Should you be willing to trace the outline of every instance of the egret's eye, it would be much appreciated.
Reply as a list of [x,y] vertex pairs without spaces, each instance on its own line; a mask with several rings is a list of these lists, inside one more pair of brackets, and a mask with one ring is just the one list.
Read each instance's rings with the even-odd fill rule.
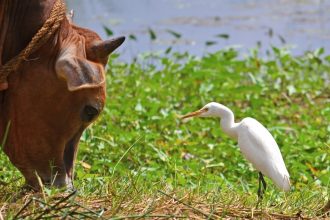
[[206,112],[210,109],[206,107],[205,109],[204,107],[204,112]]
[[81,119],[85,122],[90,122],[99,114],[99,110],[96,108],[90,105],[86,105],[83,109],[81,116]]

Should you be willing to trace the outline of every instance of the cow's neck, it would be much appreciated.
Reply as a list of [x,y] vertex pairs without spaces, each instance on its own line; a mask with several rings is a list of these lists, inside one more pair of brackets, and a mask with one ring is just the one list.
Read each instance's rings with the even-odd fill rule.
[[39,28],[41,27],[48,17],[55,1],[56,0],[2,0],[0,3],[0,31],[1,29],[0,38],[0,65],[2,65],[16,55],[25,48]]
[[[56,0],[0,0],[0,66],[4,64],[16,55],[28,45],[32,38],[47,19]],[[7,116],[8,100],[8,92],[6,91],[0,91],[0,145],[1,143],[8,118]]]
[[5,124],[4,111],[5,111],[4,107],[5,91],[0,91],[0,145],[2,144],[5,128]]

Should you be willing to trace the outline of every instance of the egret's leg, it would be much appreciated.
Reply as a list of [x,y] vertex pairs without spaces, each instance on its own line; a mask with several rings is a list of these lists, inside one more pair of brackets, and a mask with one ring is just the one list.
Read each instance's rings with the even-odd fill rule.
[[259,201],[261,197],[262,199],[262,192],[260,191],[262,191],[261,187],[261,183],[260,174],[258,180],[258,186],[259,184],[258,188],[258,192],[257,190],[258,195],[258,199]]
[[262,206],[262,204],[263,196],[266,189],[267,185],[263,177],[263,175],[260,171],[258,174],[259,175],[258,180],[259,185],[258,188],[258,201],[256,207],[256,209],[257,207],[258,209],[260,202]]
[[263,177],[263,175],[260,171],[258,174],[259,174],[258,181],[259,185],[258,190],[258,200],[262,200],[263,199],[263,195],[266,188],[266,183]]
[[259,184],[257,193],[258,195],[258,200],[257,202],[256,207],[258,210],[259,205],[262,201],[263,196],[262,193],[262,189],[260,175],[259,173],[258,182],[258,186]]
[[265,179],[264,181],[264,177],[262,173],[260,172],[259,171],[259,176],[263,185],[264,190],[262,191],[265,192],[266,191],[267,185]]

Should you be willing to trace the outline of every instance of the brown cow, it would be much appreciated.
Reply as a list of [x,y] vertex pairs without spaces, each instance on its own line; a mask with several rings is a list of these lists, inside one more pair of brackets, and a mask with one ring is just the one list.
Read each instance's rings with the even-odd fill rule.
[[[105,77],[104,68],[109,54],[124,42],[124,37],[108,41],[102,41],[95,32],[72,25],[66,18],[61,21],[60,28],[44,45],[23,62],[19,69],[8,76],[8,88],[0,92],[0,143],[5,137],[6,127],[10,124],[4,150],[12,162],[23,174],[28,185],[39,189],[37,174],[45,184],[52,184],[56,186],[72,186],[73,170],[79,140],[82,133],[87,126],[92,123],[102,110],[105,100]],[[0,66],[4,64],[25,48],[32,38],[48,17],[54,4],[55,0],[0,0]]]

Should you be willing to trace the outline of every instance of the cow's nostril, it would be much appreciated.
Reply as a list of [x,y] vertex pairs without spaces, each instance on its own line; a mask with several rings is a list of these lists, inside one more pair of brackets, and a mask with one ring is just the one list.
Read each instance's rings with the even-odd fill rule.
[[90,105],[86,105],[83,110],[82,112],[81,119],[85,122],[89,122],[93,120],[99,113],[99,110],[96,108]]

